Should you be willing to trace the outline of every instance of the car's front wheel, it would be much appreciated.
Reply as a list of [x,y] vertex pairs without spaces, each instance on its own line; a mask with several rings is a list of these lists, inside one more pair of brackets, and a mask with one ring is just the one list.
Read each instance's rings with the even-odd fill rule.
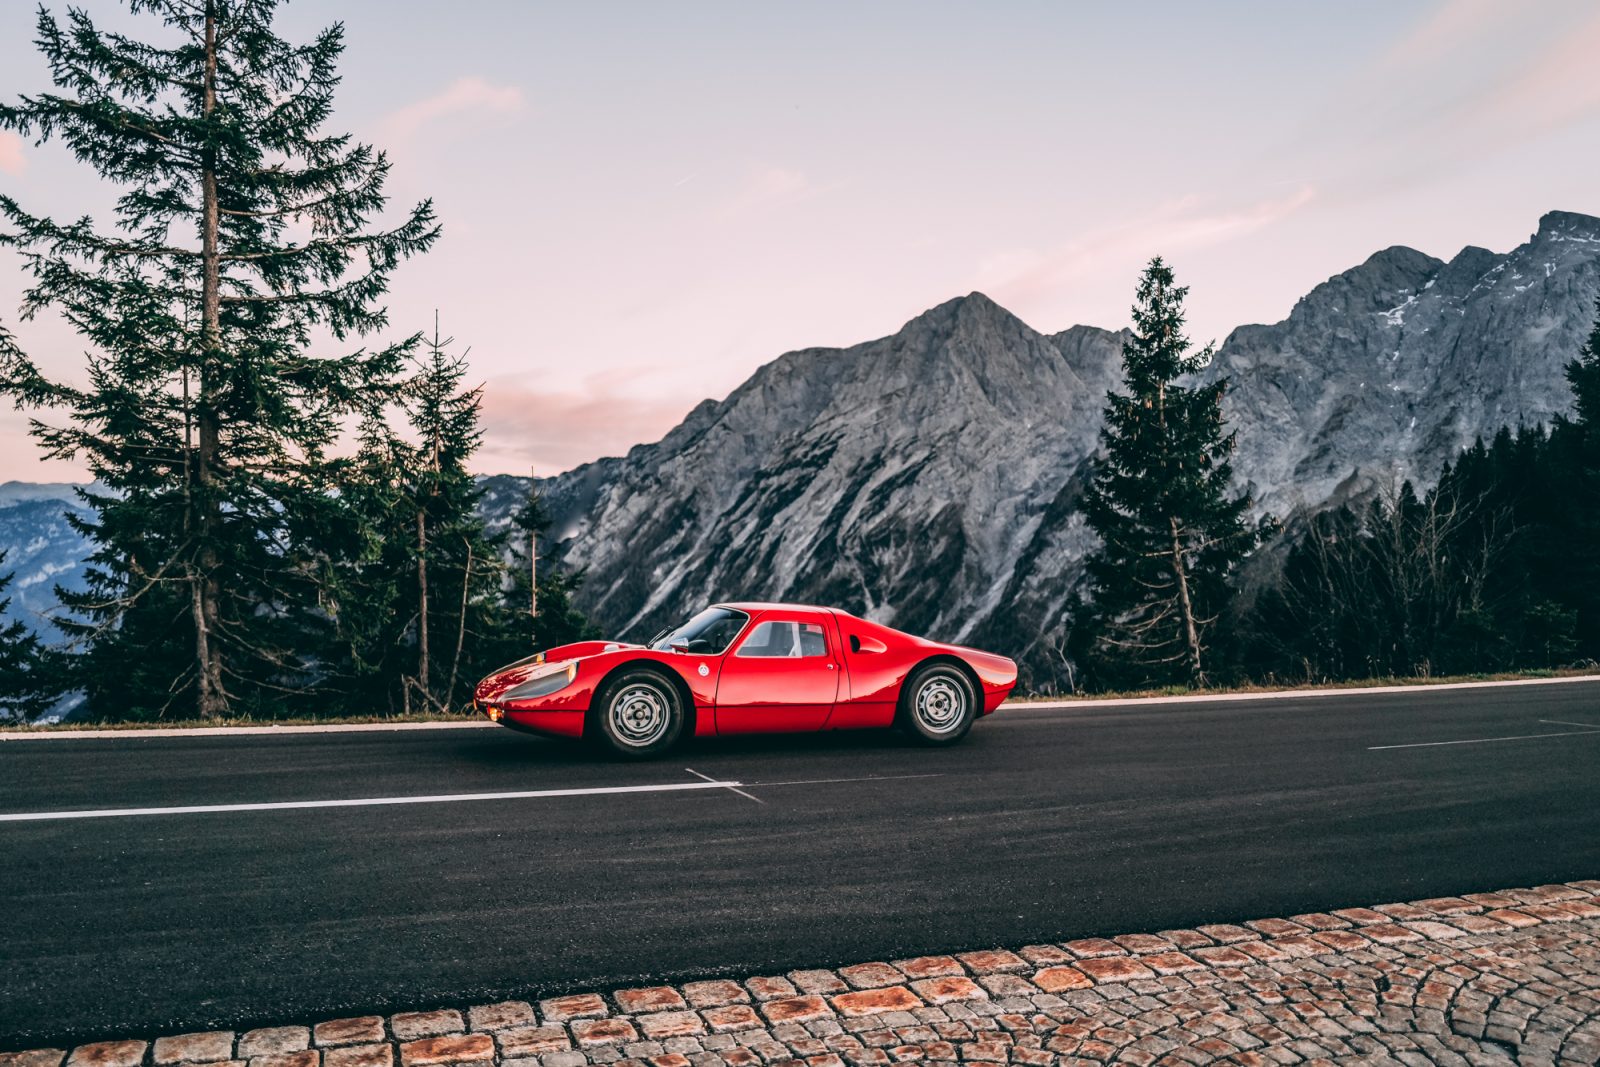
[[613,754],[626,759],[643,759],[663,754],[679,740],[686,722],[686,713],[680,694],[672,683],[652,670],[625,670],[621,675],[607,681],[596,703],[592,735]]
[[960,669],[947,663],[931,663],[914,670],[901,690],[900,724],[915,740],[928,745],[944,745],[956,743],[967,733],[976,717],[977,696],[970,678]]

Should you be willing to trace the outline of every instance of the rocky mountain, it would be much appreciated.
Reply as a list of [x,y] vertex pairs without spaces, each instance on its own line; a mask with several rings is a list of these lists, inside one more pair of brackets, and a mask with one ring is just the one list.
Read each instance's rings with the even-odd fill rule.
[[11,583],[0,596],[11,599],[4,618],[20,620],[51,641],[60,636],[46,614],[57,604],[56,585],[75,590],[84,588],[84,561],[91,549],[89,543],[68,524],[66,514],[81,507],[75,495],[76,486],[62,483],[25,483],[12,481],[0,484],[0,553],[5,553],[0,572],[14,575]]
[[[645,636],[706,600],[782,597],[834,603],[931,636],[998,647],[1024,660],[1036,685],[1047,680],[1059,641],[1062,606],[1079,581],[1081,559],[1092,544],[1075,505],[1098,434],[1103,397],[1120,373],[1120,335],[1089,327],[1042,335],[976,292],[920,314],[895,335],[849,348],[793,351],[766,365],[724,401],[703,403],[662,440],[563,474],[540,486],[557,521],[552,552],[563,566],[587,572],[579,602],[617,636]],[[1253,487],[1262,509],[1283,515],[1361,494],[1398,477],[1426,483],[1457,450],[1505,425],[1545,423],[1572,403],[1562,369],[1587,336],[1600,286],[1600,218],[1554,211],[1526,243],[1504,255],[1469,246],[1447,263],[1409,248],[1392,247],[1311,290],[1281,323],[1240,327],[1228,337],[1203,377],[1229,377],[1228,413],[1240,436],[1236,470]]]
[[[1034,685],[1051,680],[1064,603],[1075,588],[1091,539],[1075,506],[1098,435],[1104,393],[1119,380],[1121,334],[1082,325],[1054,335],[1040,334],[980,293],[933,307],[891,336],[846,348],[789,352],[761,368],[725,400],[703,402],[663,439],[540,482],[554,525],[546,553],[556,565],[587,573],[578,602],[614,636],[641,638],[710,600],[781,598],[833,603],[911,630],[1000,649],[1023,660]],[[1405,247],[1389,248],[1311,290],[1280,323],[1236,328],[1202,377],[1229,377],[1228,414],[1239,434],[1238,475],[1252,486],[1262,509],[1285,515],[1363,494],[1398,477],[1425,482],[1459,449],[1507,424],[1547,422],[1572,403],[1562,369],[1587,337],[1600,287],[1600,218],[1553,211],[1526,243],[1503,255],[1470,246],[1446,262]],[[526,496],[526,478],[486,478],[485,514],[500,525]],[[21,543],[22,518],[0,491],[0,544]],[[61,561],[83,549],[63,538]],[[30,568],[14,550],[7,567]]]

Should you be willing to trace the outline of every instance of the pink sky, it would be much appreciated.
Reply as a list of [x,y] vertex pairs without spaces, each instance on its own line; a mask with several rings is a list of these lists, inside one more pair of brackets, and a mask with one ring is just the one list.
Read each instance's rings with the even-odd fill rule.
[[[1123,325],[1139,265],[1159,252],[1191,287],[1192,334],[1202,342],[1245,322],[1279,320],[1310,287],[1393,243],[1448,257],[1468,242],[1503,250],[1525,239],[1546,209],[1600,213],[1599,9],[1583,1],[1514,5],[1482,1],[1162,4],[1126,11],[1039,4],[579,5],[330,1],[285,7],[280,28],[301,39],[325,21],[344,20],[349,44],[335,124],[390,150],[396,202],[434,196],[445,230],[435,252],[400,269],[389,302],[395,335],[430,325],[435,307],[486,385],[481,471],[552,472],[659,437],[701,399],[726,395],[758,366],[788,349],[866,341],[951,296],[981,289],[1040,330]],[[61,150],[0,134],[0,187],[33,212],[104,215],[112,194]],[[76,377],[83,345],[59,323],[15,319],[25,278],[13,253],[0,252],[0,316],[50,372]],[[28,4],[0,12],[0,95],[45,88]],[[0,480],[79,479],[82,469],[40,459],[22,414],[0,411]],[[119,28],[146,26],[106,0],[89,0],[91,15]]]

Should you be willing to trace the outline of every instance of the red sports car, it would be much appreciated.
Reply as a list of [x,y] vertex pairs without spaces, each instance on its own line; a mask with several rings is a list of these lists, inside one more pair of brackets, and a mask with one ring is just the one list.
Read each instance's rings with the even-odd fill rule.
[[476,706],[492,720],[515,729],[542,734],[595,739],[626,758],[659,755],[683,737],[901,726],[915,739],[931,745],[951,744],[963,737],[977,717],[995,711],[1016,684],[1017,665],[1006,657],[915,637],[834,609],[785,604],[735,603],[712,606],[645,645],[593,641],[562,645],[491,673],[475,689]]

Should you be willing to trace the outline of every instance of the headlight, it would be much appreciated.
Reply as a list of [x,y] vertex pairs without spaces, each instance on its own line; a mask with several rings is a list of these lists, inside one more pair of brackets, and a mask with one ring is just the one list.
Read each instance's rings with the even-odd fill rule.
[[500,695],[500,701],[537,698],[550,695],[569,685],[574,680],[577,669],[577,662],[570,662],[564,666],[546,673],[542,673]]

